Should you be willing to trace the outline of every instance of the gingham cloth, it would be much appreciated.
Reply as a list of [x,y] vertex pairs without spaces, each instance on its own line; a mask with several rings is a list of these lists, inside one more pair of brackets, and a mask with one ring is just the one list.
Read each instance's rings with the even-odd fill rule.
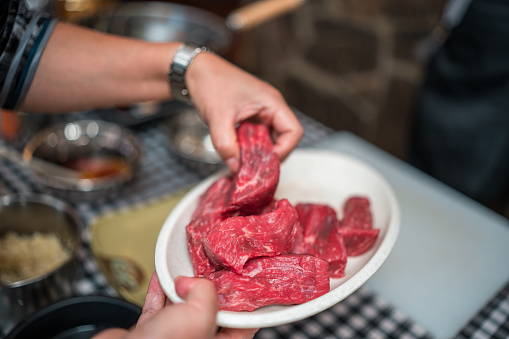
[[[325,311],[307,319],[292,324],[262,329],[256,334],[256,339],[271,339],[282,338],[289,339],[312,338],[393,338],[397,339],[434,338],[426,329],[395,308],[387,301],[376,295],[366,287],[361,287],[346,299]],[[122,192],[121,196],[114,199],[91,202],[70,203],[78,212],[87,226],[92,218],[96,215],[146,202],[190,186],[197,183],[208,175],[207,170],[191,170],[180,162],[178,158],[169,151],[166,126],[156,121],[132,128],[142,143],[145,152],[137,179],[128,185]],[[467,338],[485,339],[490,338],[509,338],[509,283],[468,323],[456,337],[460,339]],[[80,262],[79,278],[76,288],[76,295],[101,295],[118,296],[98,267],[91,254],[87,227],[83,231],[84,245],[78,255]],[[0,175],[2,194],[17,193],[47,193],[32,178],[29,170],[4,159],[0,159]],[[299,112],[296,112],[305,130],[305,135],[298,147],[308,147],[328,136],[332,130]]]

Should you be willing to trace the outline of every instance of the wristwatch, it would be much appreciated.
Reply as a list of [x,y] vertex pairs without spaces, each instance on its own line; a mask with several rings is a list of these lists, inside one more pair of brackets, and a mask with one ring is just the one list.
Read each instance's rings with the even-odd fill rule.
[[185,78],[187,70],[192,61],[198,54],[210,52],[210,49],[207,47],[194,45],[189,43],[183,43],[178,49],[173,58],[168,75],[168,77],[171,87],[172,98],[174,99],[190,103],[191,99],[186,84]]

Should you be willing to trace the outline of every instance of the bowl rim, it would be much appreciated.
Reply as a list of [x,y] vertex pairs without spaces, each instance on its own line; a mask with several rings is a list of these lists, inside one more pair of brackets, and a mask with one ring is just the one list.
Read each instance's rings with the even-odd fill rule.
[[[217,325],[232,328],[271,327],[286,324],[307,318],[325,310],[341,301],[362,286],[382,265],[389,255],[397,239],[400,229],[400,223],[401,219],[400,210],[394,191],[387,180],[373,167],[359,159],[344,153],[319,149],[300,148],[293,151],[290,157],[294,154],[298,156],[305,154],[332,156],[346,159],[357,166],[368,170],[385,189],[390,208],[390,219],[387,225],[387,231],[379,246],[372,256],[352,277],[341,284],[341,288],[332,289],[326,294],[302,304],[292,306],[294,312],[288,312],[284,309],[271,312],[269,318],[265,312],[257,314],[242,312],[219,311],[217,315]],[[201,182],[186,195],[172,211],[163,225],[157,240],[155,254],[155,261],[156,271],[161,282],[161,286],[169,298],[174,302],[184,302],[176,293],[174,283],[167,268],[168,257],[167,252],[169,239],[177,219],[182,212],[186,209],[188,204],[196,199],[196,192],[203,192],[214,181],[227,174],[229,170],[224,170],[210,176]],[[303,308],[307,311],[302,312]]]
[[49,195],[43,194],[35,194],[30,193],[26,194],[9,194],[0,196],[0,206],[7,206],[15,204],[32,203],[41,204],[57,210],[64,213],[71,218],[76,228],[75,246],[73,246],[72,250],[67,260],[48,272],[32,277],[13,282],[5,283],[0,282],[0,291],[4,288],[9,289],[21,287],[35,283],[43,280],[54,274],[73,262],[78,257],[78,252],[82,246],[83,242],[83,238],[82,233],[84,229],[84,222],[75,209],[66,202]]
[[47,136],[55,131],[62,130],[69,124],[76,124],[81,126],[96,123],[99,129],[98,136],[101,130],[108,129],[116,129],[121,132],[116,139],[129,142],[133,146],[136,151],[136,155],[131,159],[126,159],[132,169],[126,173],[120,175],[91,178],[81,178],[76,180],[71,178],[66,178],[41,171],[36,169],[32,169],[39,182],[46,186],[53,188],[80,192],[95,191],[116,186],[129,181],[134,177],[134,173],[140,163],[141,158],[143,154],[141,140],[130,130],[122,125],[99,119],[79,119],[54,124],[40,131],[36,134],[28,141],[23,149],[22,156],[23,160],[28,166],[36,150],[44,143]]
[[41,318],[44,319],[51,316],[51,314],[62,309],[71,308],[76,305],[87,304],[112,305],[121,307],[128,311],[132,312],[133,314],[141,314],[142,309],[138,306],[124,299],[111,296],[99,295],[90,295],[86,296],[76,296],[64,299],[56,302],[36,311],[14,326],[7,334],[5,338],[17,338],[21,333],[34,324],[36,325],[41,322]]

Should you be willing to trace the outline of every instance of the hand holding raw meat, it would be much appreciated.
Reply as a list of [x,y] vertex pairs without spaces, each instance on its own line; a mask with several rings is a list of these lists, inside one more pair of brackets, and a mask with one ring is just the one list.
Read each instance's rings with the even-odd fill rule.
[[[288,106],[280,92],[267,83],[246,72],[241,71],[213,54],[205,54],[197,56],[197,62],[190,67],[186,78],[189,90],[195,105],[198,109],[203,120],[208,124],[213,143],[217,151],[231,170],[235,172],[239,169],[240,154],[235,127],[237,123],[253,118],[257,121],[270,127],[275,135],[275,141],[274,150],[280,159],[284,159],[297,145],[303,134],[303,129],[293,112]],[[228,96],[228,100],[225,100],[225,92]]]

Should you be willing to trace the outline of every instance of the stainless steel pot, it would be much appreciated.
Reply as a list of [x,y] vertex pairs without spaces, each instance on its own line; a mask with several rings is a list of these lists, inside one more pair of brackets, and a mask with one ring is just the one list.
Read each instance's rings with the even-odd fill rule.
[[2,237],[11,230],[21,234],[31,234],[35,232],[46,233],[50,232],[57,235],[69,252],[69,258],[59,266],[44,274],[18,281],[7,283],[0,283],[0,337],[2,337],[2,332],[6,333],[17,323],[33,312],[52,303],[73,296],[76,271],[77,252],[82,242],[81,233],[84,226],[76,212],[67,204],[48,195],[8,195],[0,198],[0,236]]
[[144,40],[157,42],[172,41],[192,42],[201,45],[206,45],[219,54],[224,54],[230,46],[235,32],[252,28],[266,21],[295,9],[308,0],[263,0],[245,6],[230,13],[226,19],[204,10],[195,7],[165,2],[130,2],[114,6],[98,13],[82,21],[82,25],[113,34],[132,37]]
[[206,176],[224,167],[224,163],[213,146],[208,127],[201,119],[195,108],[191,106],[188,106],[164,120],[164,126],[166,130],[169,150],[176,154],[184,165],[201,175]]

